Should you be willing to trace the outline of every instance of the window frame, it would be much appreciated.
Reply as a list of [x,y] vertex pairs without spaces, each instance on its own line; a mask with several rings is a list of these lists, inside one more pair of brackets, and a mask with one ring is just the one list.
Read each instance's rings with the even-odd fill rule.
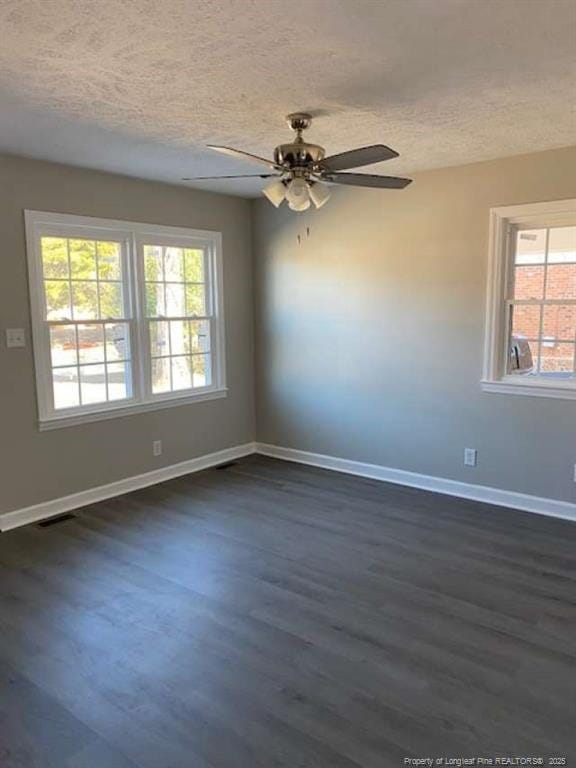
[[[222,248],[222,236],[219,232],[31,210],[24,210],[30,301],[39,429],[44,430],[68,426],[220,398],[227,396],[226,375]],[[45,320],[46,314],[41,238],[46,236],[104,239],[121,242],[122,275],[126,313],[125,323],[129,326],[132,393],[130,398],[62,409],[54,409],[50,344],[50,323]],[[143,246],[154,239],[173,246],[202,248],[205,252],[207,303],[211,309],[210,326],[211,384],[205,387],[154,394],[148,379],[151,359],[146,315]]]
[[489,255],[487,283],[484,360],[481,387],[484,392],[565,399],[576,399],[576,380],[560,380],[552,381],[543,377],[523,377],[507,373],[507,346],[509,319],[509,304],[508,291],[512,277],[514,250],[514,237],[518,229],[551,228],[561,226],[572,226],[576,224],[576,198],[562,200],[492,208],[490,214]]

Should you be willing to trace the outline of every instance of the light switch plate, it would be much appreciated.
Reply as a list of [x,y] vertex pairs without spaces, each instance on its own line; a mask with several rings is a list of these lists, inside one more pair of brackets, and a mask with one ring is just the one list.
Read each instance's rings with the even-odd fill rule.
[[24,348],[26,345],[25,334],[25,330],[22,328],[12,328],[10,329],[6,329],[6,344],[8,348]]

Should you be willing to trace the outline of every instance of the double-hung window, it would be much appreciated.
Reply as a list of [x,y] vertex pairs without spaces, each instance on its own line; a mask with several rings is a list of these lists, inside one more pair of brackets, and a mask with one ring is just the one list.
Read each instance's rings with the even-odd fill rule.
[[483,387],[486,391],[576,399],[576,199],[555,202],[498,208],[491,211],[491,244],[488,295],[485,364]]
[[47,428],[217,397],[225,396],[221,245],[219,233],[31,211],[25,211],[40,427]]

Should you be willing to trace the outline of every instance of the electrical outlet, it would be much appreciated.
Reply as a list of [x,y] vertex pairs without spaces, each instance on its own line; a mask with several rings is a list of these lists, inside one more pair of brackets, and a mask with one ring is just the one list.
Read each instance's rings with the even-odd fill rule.
[[153,449],[153,454],[156,458],[162,454],[162,441],[160,440],[155,440],[152,445]]
[[477,465],[477,450],[472,448],[464,448],[464,465],[474,467]]

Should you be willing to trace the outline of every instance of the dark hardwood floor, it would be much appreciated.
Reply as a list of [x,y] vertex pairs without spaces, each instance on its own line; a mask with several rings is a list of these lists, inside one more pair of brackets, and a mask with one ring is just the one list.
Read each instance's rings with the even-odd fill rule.
[[406,757],[559,756],[576,766],[576,524],[253,456],[225,469],[209,470],[82,509],[75,518],[49,527],[30,526],[0,535],[0,767],[7,768],[380,768],[403,765]]

